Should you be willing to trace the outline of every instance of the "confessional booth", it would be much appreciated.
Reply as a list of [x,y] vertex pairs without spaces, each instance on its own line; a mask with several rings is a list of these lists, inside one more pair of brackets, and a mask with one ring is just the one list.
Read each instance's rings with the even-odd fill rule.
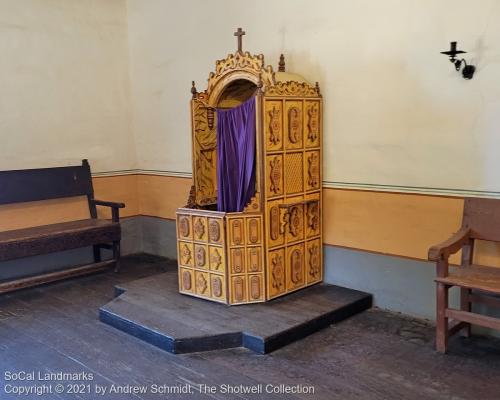
[[320,282],[323,278],[322,245],[322,99],[318,83],[312,85],[299,75],[285,71],[285,62],[282,54],[276,71],[264,62],[264,56],[242,51],[241,41],[243,32],[239,29],[235,34],[238,38],[238,51],[216,62],[215,71],[210,73],[206,90],[198,92],[193,81],[191,107],[193,183],[186,207],[177,209],[177,242],[179,273],[179,289],[181,293],[231,305],[264,302]]

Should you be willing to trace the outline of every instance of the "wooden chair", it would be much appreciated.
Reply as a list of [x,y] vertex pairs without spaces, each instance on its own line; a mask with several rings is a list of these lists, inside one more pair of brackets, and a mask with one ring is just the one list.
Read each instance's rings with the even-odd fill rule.
[[[471,312],[471,303],[480,303],[495,307],[500,307],[500,298],[494,296],[500,294],[500,268],[481,266],[473,264],[474,244],[476,240],[500,242],[500,200],[470,198],[465,200],[461,229],[443,243],[434,246],[429,249],[428,259],[437,263],[437,305],[436,328],[436,350],[446,354],[449,336],[462,331],[465,336],[470,336],[471,324],[500,330],[500,319]],[[460,310],[449,308],[448,301],[448,295],[449,289],[454,286],[460,287]],[[449,269],[449,256],[462,249],[461,267]]]

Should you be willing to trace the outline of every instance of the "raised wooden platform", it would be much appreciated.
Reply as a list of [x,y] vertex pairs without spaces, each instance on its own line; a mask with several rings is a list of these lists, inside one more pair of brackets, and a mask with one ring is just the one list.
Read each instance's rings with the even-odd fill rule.
[[172,353],[187,353],[237,347],[242,346],[262,354],[270,352],[371,307],[372,303],[372,296],[366,293],[331,285],[317,285],[266,303],[235,306],[228,306],[178,294],[177,272],[167,272],[128,283],[117,287],[117,298],[100,308],[100,320],[125,332]]

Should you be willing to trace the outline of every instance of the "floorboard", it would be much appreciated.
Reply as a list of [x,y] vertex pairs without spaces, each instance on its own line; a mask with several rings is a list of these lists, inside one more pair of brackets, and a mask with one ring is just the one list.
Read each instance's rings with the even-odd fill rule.
[[[93,383],[105,386],[114,383],[121,385],[187,384],[196,389],[192,395],[170,395],[168,399],[395,399],[476,399],[493,400],[499,398],[500,356],[500,340],[478,336],[467,339],[456,337],[451,340],[449,354],[444,356],[435,352],[433,326],[423,321],[373,309],[357,315],[267,355],[261,355],[240,348],[182,355],[172,355],[104,324],[98,321],[98,308],[114,298],[114,286],[175,269],[175,265],[167,260],[149,256],[125,257],[120,274],[108,272],[25,290],[0,296],[0,399],[149,399],[162,399],[167,397],[150,393],[134,395],[111,395],[103,396],[85,395],[9,396],[2,392],[6,384],[5,371],[35,371],[92,372],[95,378]],[[218,385],[297,384],[314,386],[315,394],[275,395],[258,394],[248,395],[203,394],[195,391],[199,384]]]

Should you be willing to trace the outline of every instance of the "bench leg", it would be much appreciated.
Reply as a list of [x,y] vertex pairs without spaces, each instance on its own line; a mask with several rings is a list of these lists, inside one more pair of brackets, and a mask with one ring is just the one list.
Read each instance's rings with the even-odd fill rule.
[[121,254],[120,247],[120,241],[114,241],[113,244],[113,258],[115,261],[115,272],[118,272],[120,269],[120,258]]
[[101,262],[101,250],[99,245],[93,245],[93,250],[94,262],[96,263]]
[[441,353],[446,353],[448,344],[448,319],[445,315],[445,311],[448,306],[448,291],[449,287],[447,285],[437,282],[437,307],[436,330],[436,350]]
[[[461,299],[460,300],[461,310],[470,312],[472,309],[470,301],[469,302],[469,297],[471,293],[471,289],[464,288],[460,288],[460,295]],[[462,336],[467,337],[467,338],[471,336],[471,324],[467,323],[467,325],[461,332]]]

